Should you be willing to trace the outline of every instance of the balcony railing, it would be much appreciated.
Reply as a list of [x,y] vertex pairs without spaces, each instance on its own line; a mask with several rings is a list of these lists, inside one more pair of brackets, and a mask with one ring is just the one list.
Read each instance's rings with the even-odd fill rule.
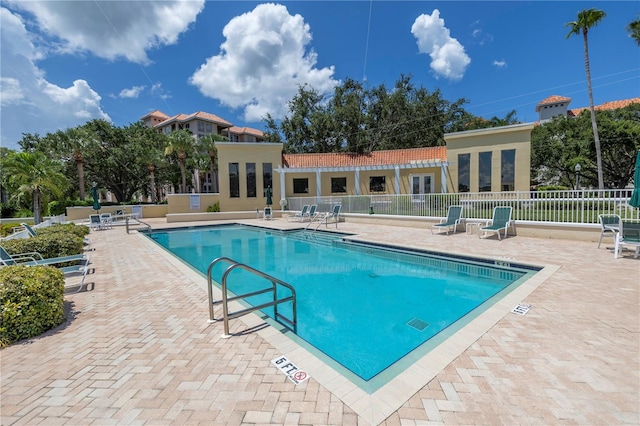
[[466,218],[488,219],[492,217],[493,208],[497,206],[513,206],[513,220],[529,222],[546,222],[588,224],[598,223],[598,214],[619,214],[623,220],[640,220],[640,209],[632,207],[628,204],[632,190],[623,190],[579,190],[557,191],[457,193],[443,194],[398,195],[325,196],[288,198],[288,210],[300,210],[304,204],[317,204],[320,212],[330,212],[336,204],[341,204],[341,213],[378,214],[408,216],[419,216],[439,218],[446,216],[448,207],[452,205],[460,205],[464,206],[463,215]]

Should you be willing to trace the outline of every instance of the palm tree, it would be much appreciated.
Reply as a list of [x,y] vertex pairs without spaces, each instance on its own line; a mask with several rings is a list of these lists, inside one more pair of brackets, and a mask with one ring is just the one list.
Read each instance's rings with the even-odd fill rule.
[[215,144],[217,142],[227,141],[227,138],[221,135],[215,133],[211,133],[203,136],[199,139],[199,146],[200,150],[204,152],[209,156],[210,160],[209,166],[211,179],[211,189],[213,193],[218,192],[217,162],[216,159],[217,154],[217,150]]
[[32,196],[34,219],[36,225],[42,221],[42,203],[43,197],[50,195],[61,198],[69,183],[67,179],[61,171],[61,165],[50,159],[44,154],[40,152],[21,152],[10,155],[4,163],[4,170],[8,176],[8,185],[11,189],[14,197],[19,198],[27,194]]
[[570,31],[565,38],[569,38],[573,35],[583,34],[586,73],[592,125],[596,151],[597,168],[599,189],[604,189],[604,184],[601,149],[596,120],[592,89],[589,60],[588,47],[588,30],[595,26],[607,15],[604,11],[592,8],[583,10],[579,12],[576,21],[566,23],[565,26],[569,27]]
[[190,132],[186,130],[180,130],[169,133],[168,137],[169,143],[165,150],[165,155],[169,156],[175,153],[177,157],[181,173],[182,184],[181,186],[180,193],[186,193],[186,159],[189,153],[191,153],[193,149],[193,138]]
[[640,17],[630,23],[626,28],[632,38],[636,40],[637,43],[640,47]]

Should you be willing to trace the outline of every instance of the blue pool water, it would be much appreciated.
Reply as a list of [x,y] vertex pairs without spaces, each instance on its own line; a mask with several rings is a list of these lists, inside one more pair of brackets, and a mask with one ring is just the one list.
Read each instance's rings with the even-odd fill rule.
[[[365,381],[370,380],[430,339],[465,318],[470,312],[486,309],[487,300],[494,302],[531,275],[535,268],[498,264],[466,258],[451,258],[440,254],[419,252],[343,241],[344,235],[319,232],[313,234],[302,231],[277,231],[234,225],[158,231],[148,234],[152,239],[191,266],[204,274],[213,259],[224,256],[264,272],[292,285],[297,293],[298,336]],[[265,287],[264,281],[242,270],[231,272],[228,281],[229,290],[237,294]],[[223,263],[214,268],[212,276],[218,283],[229,263]],[[254,305],[268,301],[268,296],[257,296],[247,300]],[[290,317],[291,305],[279,307],[280,312]],[[272,317],[272,307],[263,311]]]

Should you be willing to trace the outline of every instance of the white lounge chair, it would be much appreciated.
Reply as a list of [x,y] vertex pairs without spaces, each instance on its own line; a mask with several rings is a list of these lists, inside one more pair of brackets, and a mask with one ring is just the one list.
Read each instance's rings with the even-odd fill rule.
[[15,254],[11,255],[0,245],[0,264],[4,266],[17,265],[26,265],[30,266],[39,265],[54,265],[69,262],[78,261],[85,258],[85,255],[81,254],[57,257],[53,258],[44,258],[39,252],[28,252]]

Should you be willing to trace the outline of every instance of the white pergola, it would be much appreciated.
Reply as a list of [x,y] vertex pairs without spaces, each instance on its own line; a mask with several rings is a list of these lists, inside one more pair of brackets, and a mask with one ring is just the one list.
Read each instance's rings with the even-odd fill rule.
[[280,181],[281,193],[284,197],[285,191],[285,175],[288,173],[315,173],[316,179],[317,196],[321,196],[321,177],[322,173],[333,172],[349,172],[354,173],[355,179],[355,187],[356,193],[353,195],[360,195],[360,171],[390,170],[394,170],[395,174],[395,181],[394,190],[396,195],[400,195],[400,170],[413,169],[422,169],[439,167],[441,172],[441,193],[447,193],[446,176],[446,170],[449,164],[447,161],[414,161],[404,164],[373,165],[363,166],[348,166],[326,167],[310,167],[292,168],[280,166],[274,170],[280,174]]

